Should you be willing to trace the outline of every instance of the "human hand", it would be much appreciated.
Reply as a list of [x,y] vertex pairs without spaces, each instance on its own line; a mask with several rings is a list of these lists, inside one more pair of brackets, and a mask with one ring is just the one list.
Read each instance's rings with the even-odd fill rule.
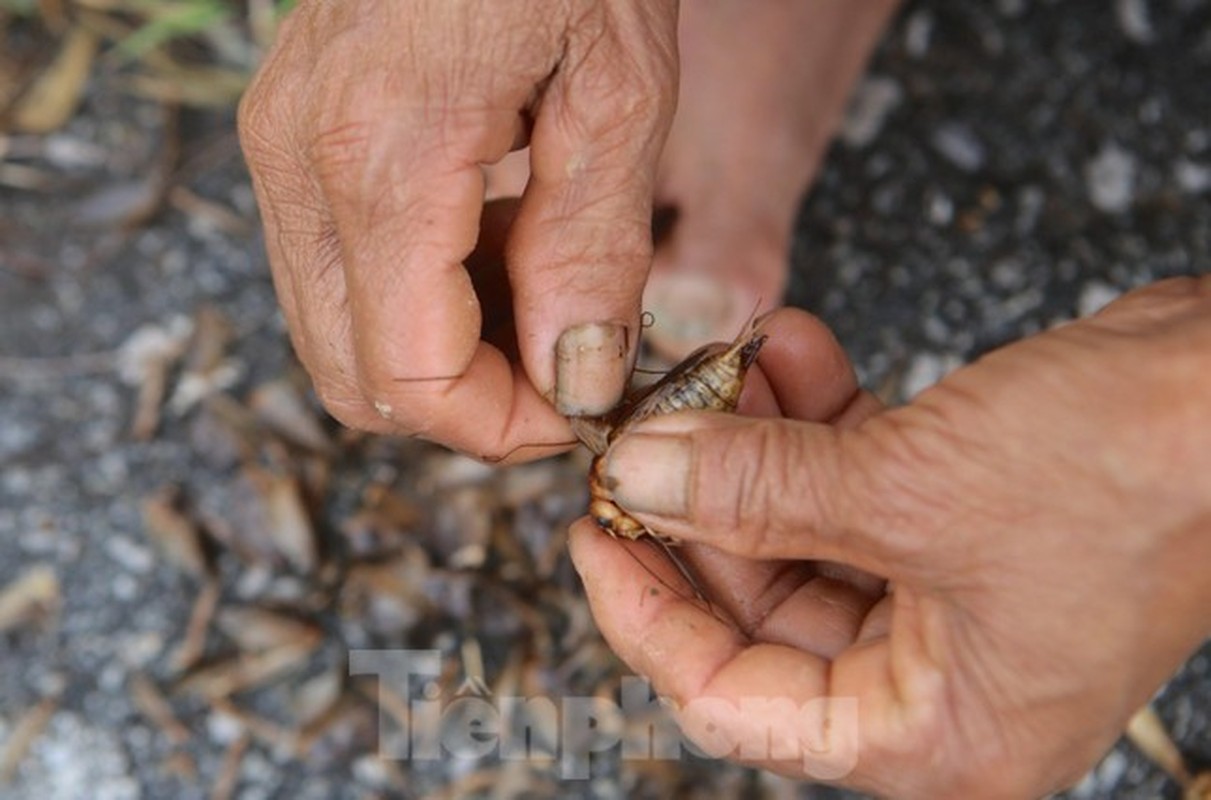
[[[676,86],[676,3],[671,0],[531,0],[503,3],[444,0],[318,2],[302,2],[284,24],[278,43],[241,104],[240,131],[262,213],[275,285],[298,354],[329,412],[347,425],[368,430],[419,435],[481,456],[502,455],[521,445],[570,439],[563,413],[600,413],[615,404],[625,386],[637,338],[641,293],[651,257],[651,201],[656,161],[671,118]],[[508,235],[508,281],[521,365],[511,364],[501,348],[480,339],[484,305],[510,298],[477,296],[481,281],[463,266],[476,245],[484,199],[482,167],[529,143],[532,176]],[[576,330],[560,347],[581,362],[555,376],[556,345],[565,330]]]
[[[599,625],[616,652],[684,710],[709,697],[726,699],[684,722],[690,737],[780,747],[771,759],[750,748],[749,759],[789,775],[838,777],[855,788],[896,797],[1032,797],[1073,781],[1111,744],[1133,713],[1211,630],[1211,584],[1205,576],[1211,550],[1211,277],[1165,281],[1124,297],[1097,315],[1006,347],[955,373],[902,408],[879,413],[834,366],[843,357],[830,336],[806,326],[773,334],[759,363],[785,415],[808,421],[688,414],[653,419],[616,443],[607,466],[617,501],[654,530],[683,539],[707,592],[735,623],[727,625],[695,604],[654,587],[649,573],[585,520],[573,528],[572,551]],[[857,698],[857,715],[808,724],[797,714],[742,715],[740,700],[773,695],[803,707],[822,698]],[[791,348],[816,355],[804,367],[785,355]],[[848,736],[855,737],[856,766],[845,763]],[[873,576],[890,579],[886,595]]]

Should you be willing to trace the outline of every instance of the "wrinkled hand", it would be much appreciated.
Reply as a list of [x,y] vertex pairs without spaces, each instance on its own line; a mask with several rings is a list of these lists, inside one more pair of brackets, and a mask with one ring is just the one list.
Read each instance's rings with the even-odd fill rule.
[[[419,435],[479,455],[503,454],[518,445],[569,439],[568,428],[549,400],[565,412],[598,413],[614,405],[623,390],[635,344],[642,288],[651,258],[651,207],[656,160],[671,119],[676,83],[676,4],[671,0],[529,0],[501,3],[466,0],[349,0],[302,2],[283,27],[278,43],[242,103],[239,128],[264,220],[271,268],[295,348],[330,413],[351,427]],[[482,300],[476,289],[494,278],[471,274],[464,265],[477,243],[484,197],[482,166],[530,143],[531,179],[508,236],[508,280],[522,368],[511,364],[501,348],[481,340]],[[572,328],[568,353],[590,355],[555,386],[555,350],[561,333]]]
[[[735,623],[730,625],[661,587],[623,551],[584,520],[573,530],[573,553],[601,628],[620,656],[680,706],[690,737],[741,746],[739,755],[791,775],[838,778],[858,788],[896,797],[1033,797],[1074,780],[1114,741],[1128,718],[1211,631],[1211,361],[1211,277],[1172,280],[1132,293],[1095,316],[999,350],[948,377],[904,407],[880,413],[837,366],[843,359],[834,341],[812,320],[783,312],[759,363],[783,414],[803,421],[700,414],[665,417],[645,423],[615,445],[608,466],[619,502],[657,531],[709,546],[685,546],[712,597]],[[789,701],[779,713],[740,714],[741,699],[770,696]],[[825,702],[824,698],[857,698],[856,718]],[[833,718],[792,713],[815,702]]]

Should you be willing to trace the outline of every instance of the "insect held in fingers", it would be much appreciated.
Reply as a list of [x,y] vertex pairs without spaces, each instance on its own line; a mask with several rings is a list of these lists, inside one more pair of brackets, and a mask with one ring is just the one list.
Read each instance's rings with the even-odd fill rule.
[[730,413],[736,410],[747,373],[768,337],[761,332],[761,320],[753,316],[730,343],[718,342],[706,345],[690,355],[657,382],[624,399],[614,410],[600,417],[574,417],[570,419],[573,432],[594,455],[589,473],[590,515],[602,530],[613,536],[633,539],[648,536],[667,545],[674,541],[653,531],[630,515],[615,502],[612,489],[604,473],[606,457],[610,448],[618,438],[646,419],[683,410],[708,410]]
[[[589,471],[590,515],[604,532],[616,538],[649,541],[665,555],[696,596],[714,612],[714,608],[690,570],[673,548],[677,543],[673,538],[652,530],[615,503],[612,487],[604,474],[606,457],[613,442],[644,420],[666,414],[687,410],[706,410],[731,413],[736,410],[748,371],[769,336],[760,331],[765,317],[757,318],[755,313],[731,342],[718,342],[706,345],[692,353],[656,382],[631,393],[612,410],[601,416],[573,416],[569,420],[573,433],[594,455]],[[641,560],[640,564],[666,587],[678,591]],[[511,452],[497,460],[507,459]]]

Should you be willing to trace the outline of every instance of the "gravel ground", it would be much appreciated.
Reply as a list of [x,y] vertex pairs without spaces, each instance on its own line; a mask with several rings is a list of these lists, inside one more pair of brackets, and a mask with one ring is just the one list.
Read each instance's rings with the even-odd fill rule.
[[[0,587],[44,564],[56,573],[63,599],[55,622],[0,634],[0,742],[42,698],[56,698],[47,723],[0,796],[18,798],[206,797],[240,733],[231,717],[188,702],[175,707],[193,737],[183,748],[197,772],[167,770],[173,750],[132,701],[128,687],[136,674],[165,675],[169,650],[181,638],[197,588],[147,541],[139,501],[167,484],[187,487],[200,506],[229,510],[232,460],[217,454],[205,414],[166,411],[155,435],[140,442],[129,435],[139,384],[147,382],[131,362],[132,334],[144,327],[168,342],[207,304],[222,311],[235,330],[218,382],[239,397],[270,378],[295,375],[254,227],[252,198],[225,118],[184,116],[186,168],[177,181],[211,204],[202,209],[181,199],[133,230],[115,230],[113,210],[147,188],[140,180],[166,139],[163,113],[99,80],[75,121],[49,139],[16,141],[18,159],[56,176],[53,192],[0,192]],[[909,4],[873,64],[851,118],[800,215],[792,299],[833,324],[868,386],[904,398],[993,347],[1099,308],[1123,291],[1163,276],[1208,273],[1211,255],[1211,1],[1191,0],[1101,2],[926,0]],[[239,764],[236,797],[388,797],[380,764],[346,748],[330,758],[292,759],[254,738]],[[368,475],[403,484],[418,502],[441,503],[403,458],[457,472],[469,468],[427,450],[361,441],[342,447],[323,520],[347,518]],[[1203,649],[1158,697],[1160,713],[1193,764],[1211,763],[1211,649]],[[584,502],[572,461],[533,471],[547,496],[518,505],[506,517],[515,535],[550,540]],[[1069,796],[1084,798],[1177,798],[1177,788],[1122,743]],[[694,761],[681,787],[688,795],[841,796]],[[639,790],[630,766],[606,759],[590,781],[555,785],[559,795],[608,797]],[[432,764],[405,776],[407,796],[442,790],[455,797],[474,783],[449,784],[465,772]],[[383,643],[348,622],[314,659],[338,664],[348,643]],[[499,639],[487,613],[456,621],[463,638]],[[254,580],[221,555],[224,592]],[[406,640],[449,649],[439,630]],[[511,478],[471,476],[497,492]],[[564,563],[552,571],[556,584],[574,586]],[[489,676],[499,667],[488,644]]]

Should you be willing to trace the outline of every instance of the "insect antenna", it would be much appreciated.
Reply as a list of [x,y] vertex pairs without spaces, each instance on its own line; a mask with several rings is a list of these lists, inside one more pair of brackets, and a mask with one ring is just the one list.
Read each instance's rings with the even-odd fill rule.
[[694,599],[702,603],[706,611],[722,621],[728,622],[707,595],[701,584],[688,565],[667,541],[657,536],[650,536],[649,540],[651,544],[662,552],[674,566],[692,590]]
[[553,442],[524,443],[517,445],[500,455],[493,455],[481,454],[476,457],[481,461],[490,464],[495,464],[503,462],[519,451],[531,448],[544,448],[567,447],[579,444],[579,440],[573,439]]
[[701,608],[726,625],[735,625],[709,598],[687,565],[674,551],[669,544],[658,536],[650,533],[642,539],[652,547],[662,553],[673,566],[684,581],[689,585],[692,595],[687,595],[683,588],[674,585],[633,552],[626,542],[619,540],[619,544],[639,566],[659,583],[678,597]]
[[464,377],[464,373],[460,372],[446,375],[424,376],[393,377],[391,382],[400,383],[420,383],[456,381]]

